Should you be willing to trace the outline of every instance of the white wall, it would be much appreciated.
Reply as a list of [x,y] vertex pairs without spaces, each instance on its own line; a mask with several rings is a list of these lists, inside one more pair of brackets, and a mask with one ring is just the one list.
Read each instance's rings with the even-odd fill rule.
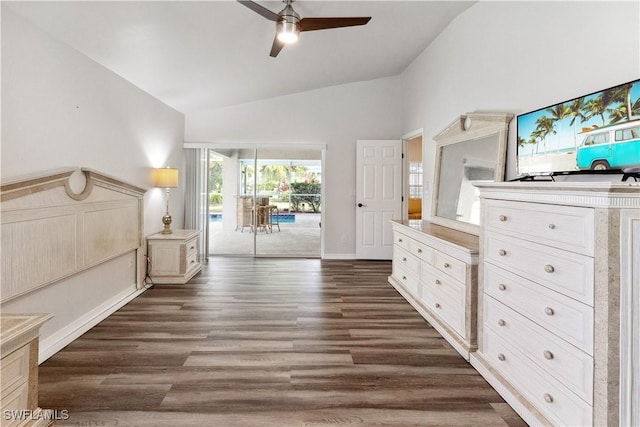
[[[458,16],[440,35],[400,76],[405,101],[403,123],[403,132],[407,133],[419,128],[424,128],[425,181],[431,191],[435,151],[433,137],[461,114],[477,110],[505,111],[520,114],[636,79],[640,72],[640,4],[636,2],[519,2],[479,2]],[[515,177],[515,136],[516,124],[514,119],[510,126],[508,157],[508,178]],[[430,206],[430,195],[425,202]]]
[[[184,116],[68,46],[57,41],[2,6],[2,138],[1,177],[3,181],[62,167],[89,167],[143,188],[151,187],[151,168],[169,165],[183,167]],[[48,338],[66,336],[82,329],[83,322],[96,320],[104,310],[110,309],[135,292],[135,254],[131,253],[70,278],[2,305],[3,312],[49,312],[57,316],[42,327],[42,336],[45,347],[55,345]],[[162,189],[152,189],[145,195],[145,236],[162,229],[161,218],[164,210]],[[183,190],[172,191],[171,209],[177,227],[183,223]]]
[[382,79],[332,87],[221,109],[191,114],[187,117],[185,140],[191,142],[253,143],[277,144],[296,142],[310,144],[326,144],[327,148],[323,184],[325,188],[324,212],[325,246],[325,257],[353,257],[355,253],[355,198],[356,180],[355,173],[356,139],[399,139],[401,135],[400,100],[396,78]]
[[[184,115],[174,110],[72,48],[55,40],[3,6],[2,14],[2,153],[0,174],[3,181],[60,167],[88,167],[113,176],[143,188],[152,187],[151,168],[170,165],[182,168],[184,160],[182,145],[184,133]],[[151,189],[146,196],[145,235],[162,229],[163,190]],[[176,224],[183,224],[183,189],[175,189],[171,196],[172,214]]]

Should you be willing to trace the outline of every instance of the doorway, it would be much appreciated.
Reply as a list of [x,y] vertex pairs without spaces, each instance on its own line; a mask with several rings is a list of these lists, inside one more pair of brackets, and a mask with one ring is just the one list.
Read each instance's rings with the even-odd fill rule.
[[422,129],[403,138],[405,144],[404,179],[403,193],[405,196],[404,213],[403,218],[411,220],[420,220],[424,218],[423,210],[424,206],[423,200],[424,194],[423,147]]
[[321,258],[322,222],[322,151],[269,148],[245,149],[211,149],[209,168],[209,254],[216,255],[269,257],[296,257]]

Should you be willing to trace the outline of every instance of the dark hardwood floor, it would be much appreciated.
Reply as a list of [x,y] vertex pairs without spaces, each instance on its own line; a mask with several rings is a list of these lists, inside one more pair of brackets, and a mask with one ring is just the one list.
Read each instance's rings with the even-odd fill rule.
[[40,407],[69,411],[69,419],[55,422],[61,426],[314,426],[341,425],[394,426],[526,426],[518,416],[464,359],[386,282],[391,270],[391,262],[288,259],[213,258],[188,285],[156,285],[78,339],[40,366]]

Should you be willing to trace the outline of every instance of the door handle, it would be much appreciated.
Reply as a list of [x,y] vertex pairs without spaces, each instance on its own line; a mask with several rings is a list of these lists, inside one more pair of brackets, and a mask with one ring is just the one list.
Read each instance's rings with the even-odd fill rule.
[[356,206],[361,207],[367,207],[367,206],[361,203],[357,203],[359,204]]

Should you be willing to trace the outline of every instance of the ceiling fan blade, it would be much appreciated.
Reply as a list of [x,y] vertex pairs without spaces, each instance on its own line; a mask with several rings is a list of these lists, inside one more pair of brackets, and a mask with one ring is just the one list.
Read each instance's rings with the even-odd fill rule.
[[260,5],[252,1],[248,0],[236,0],[240,3],[269,20],[277,22],[279,15]]
[[275,36],[274,41],[271,49],[270,56],[275,58],[278,55],[285,45],[286,44],[282,42]]
[[310,31],[327,29],[365,25],[370,21],[371,17],[356,17],[346,18],[334,17],[332,18],[304,18],[300,20],[300,31]]

